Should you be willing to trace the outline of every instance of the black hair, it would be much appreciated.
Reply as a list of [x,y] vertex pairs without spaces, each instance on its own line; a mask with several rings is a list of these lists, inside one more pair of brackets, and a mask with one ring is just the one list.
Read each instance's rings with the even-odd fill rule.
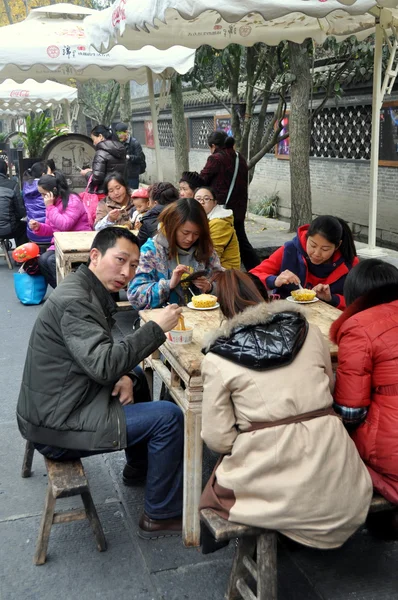
[[42,162],[36,162],[29,168],[24,172],[23,176],[23,180],[26,181],[34,179],[38,179],[47,172],[46,163]]
[[160,182],[154,184],[150,187],[149,194],[152,200],[157,202],[157,204],[165,206],[179,199],[179,192],[172,183],[168,182]]
[[357,255],[352,233],[346,221],[340,218],[329,215],[322,215],[314,219],[310,225],[307,233],[307,237],[318,234],[327,239],[332,244],[338,247],[345,261],[350,265],[352,265],[354,259]]
[[210,146],[214,145],[221,148],[224,148],[225,146],[226,141],[228,137],[226,133],[223,131],[213,131],[208,137],[208,145]]
[[346,278],[344,286],[344,296],[347,306],[351,304],[358,298],[382,287],[392,285],[398,286],[398,270],[395,266],[380,259],[373,258],[362,261],[349,272]]
[[7,175],[8,169],[8,165],[6,161],[2,159],[0,159],[0,174],[5,175]]
[[203,185],[199,186],[194,190],[194,196],[199,189],[203,189],[208,191],[213,197],[214,200],[217,201],[217,197],[212,187],[206,186],[204,185],[202,186]]
[[199,187],[202,187],[202,184],[204,184],[204,180],[200,177],[199,173],[195,171],[189,172],[191,171],[185,171],[186,172],[183,172],[180,181],[179,179],[179,183],[183,182],[188,184],[190,188],[193,192]]
[[90,135],[97,137],[101,134],[106,140],[110,139],[111,140],[118,141],[118,138],[111,128],[101,124],[96,126],[91,130]]
[[225,141],[224,147],[227,148],[233,148],[235,144],[235,140],[232,136],[228,136],[226,140]]
[[45,164],[47,168],[51,168],[50,169],[53,174],[56,170],[56,168],[55,163],[53,159],[47,159],[47,160]]
[[127,193],[131,196],[131,190],[130,190],[126,181],[124,177],[121,173],[115,171],[110,173],[106,176],[106,177],[103,184],[104,192],[107,196],[108,194],[108,186],[110,182],[110,181],[115,180],[121,185],[126,188]]
[[134,244],[139,248],[139,244],[138,239],[131,231],[124,227],[112,226],[114,227],[107,227],[99,231],[96,235],[91,245],[91,249],[95,248],[99,251],[102,256],[106,253],[108,249],[114,247],[116,244],[118,239],[123,238],[129,241]]
[[66,179],[63,173],[59,171],[55,171],[53,175],[44,175],[38,180],[38,185],[48,192],[52,192],[56,198],[60,197],[62,201],[63,209],[65,211],[68,205],[69,197],[71,193]]

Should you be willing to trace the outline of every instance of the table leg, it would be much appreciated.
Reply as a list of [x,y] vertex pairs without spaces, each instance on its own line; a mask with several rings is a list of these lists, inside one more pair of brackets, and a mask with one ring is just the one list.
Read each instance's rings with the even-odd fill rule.
[[200,435],[201,429],[201,406],[196,403],[193,406],[188,403],[188,409],[185,413],[184,452],[184,484],[183,507],[183,541],[185,546],[200,546],[200,535],[199,506],[202,484],[202,463],[203,443]]

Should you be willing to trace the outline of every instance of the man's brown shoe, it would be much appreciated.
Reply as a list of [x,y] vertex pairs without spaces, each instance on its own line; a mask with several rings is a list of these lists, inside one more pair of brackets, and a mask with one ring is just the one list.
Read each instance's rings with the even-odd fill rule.
[[182,529],[182,518],[178,517],[174,518],[157,520],[152,519],[144,512],[141,516],[139,524],[138,536],[144,539],[155,539],[160,537],[177,536],[181,535]]

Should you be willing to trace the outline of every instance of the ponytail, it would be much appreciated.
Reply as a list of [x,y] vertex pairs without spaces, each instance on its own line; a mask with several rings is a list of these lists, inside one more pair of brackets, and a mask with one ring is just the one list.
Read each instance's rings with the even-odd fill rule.
[[70,195],[70,192],[67,181],[63,173],[59,171],[54,171],[54,175],[44,175],[38,180],[38,185],[48,192],[53,193],[56,198],[61,198],[62,203],[64,212],[67,208]]
[[119,141],[117,136],[113,131],[111,127],[108,127],[102,124],[95,126],[92,130],[91,129],[90,135],[97,137],[100,135],[102,135],[106,141],[107,140]]
[[307,234],[307,237],[318,234],[324,237],[332,244],[338,247],[346,263],[352,265],[354,259],[357,255],[352,233],[346,221],[340,218],[329,215],[322,215],[313,220],[309,227]]
[[228,149],[229,148],[233,148],[235,144],[235,139],[231,136],[229,137],[227,137],[224,147]]

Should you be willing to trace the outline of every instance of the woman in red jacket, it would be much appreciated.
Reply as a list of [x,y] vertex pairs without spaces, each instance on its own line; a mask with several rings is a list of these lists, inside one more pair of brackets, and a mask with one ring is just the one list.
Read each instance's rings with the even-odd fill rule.
[[398,270],[395,266],[377,259],[370,259],[362,262],[347,275],[344,291],[348,308],[331,327],[331,338],[339,345],[338,356],[338,365],[334,397],[335,401],[335,410],[343,416],[343,420],[350,424],[361,423],[351,435],[362,458],[367,466],[376,490],[391,502],[398,504]]
[[288,297],[292,290],[297,289],[299,283],[304,287],[315,291],[318,298],[342,310],[345,306],[343,291],[345,279],[351,268],[358,263],[355,246],[350,228],[344,220],[333,216],[325,215],[316,218],[311,224],[300,226],[294,239],[286,243],[258,266],[249,272],[255,276],[270,290],[284,298]]

